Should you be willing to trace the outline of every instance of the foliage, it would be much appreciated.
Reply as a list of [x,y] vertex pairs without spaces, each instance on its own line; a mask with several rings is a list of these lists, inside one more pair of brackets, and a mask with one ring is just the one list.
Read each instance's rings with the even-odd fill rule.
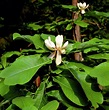
[[[47,0],[37,0],[39,1],[31,0],[33,1],[26,2],[25,6],[29,4],[29,6],[32,5],[35,10],[32,11],[33,16],[30,20],[26,20],[22,18],[24,20],[21,28],[16,31],[12,32],[12,41],[10,45],[15,46],[14,50],[8,45],[11,49],[9,51],[5,50],[1,55],[0,64],[0,108],[4,110],[40,110],[51,110],[51,108],[54,110],[97,110],[101,109],[104,110],[108,110],[109,100],[108,94],[109,92],[109,69],[108,71],[109,63],[109,43],[108,36],[109,38],[108,26],[108,22],[109,14],[108,9],[104,10],[103,6],[109,5],[109,0],[103,0],[102,7],[96,8],[94,7],[98,5],[94,2],[98,1],[100,3],[98,0],[94,1],[90,1],[89,8],[84,15],[81,15],[77,7],[71,5],[71,0],[67,1],[55,0],[51,1]],[[62,62],[59,66],[55,64],[55,58],[51,59],[48,57],[52,51],[48,50],[44,42],[50,36],[52,41],[55,42],[55,37],[58,35],[64,35],[64,41],[68,40],[69,43],[66,49],[66,54],[62,55]],[[72,30],[75,25],[79,25],[81,29],[82,42],[78,42],[73,40],[72,34]],[[74,58],[74,54],[80,52],[83,54],[83,61],[76,61]],[[78,12],[79,14],[78,20],[72,19],[72,12]],[[12,45],[14,41],[15,45]],[[23,48],[21,43],[23,42]],[[18,43],[18,45],[15,44]]]

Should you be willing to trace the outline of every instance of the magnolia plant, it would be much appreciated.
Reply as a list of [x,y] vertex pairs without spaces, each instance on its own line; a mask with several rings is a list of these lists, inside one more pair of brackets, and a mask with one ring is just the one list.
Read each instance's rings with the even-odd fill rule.
[[55,46],[54,42],[52,42],[50,37],[47,37],[49,38],[45,40],[45,44],[48,49],[53,51],[49,56],[52,60],[56,55],[56,65],[57,65],[61,64],[62,60],[61,54],[65,54],[66,53],[65,48],[67,47],[68,43],[68,41],[66,41],[63,45],[63,35],[58,35],[57,37],[56,35],[55,42],[56,40],[56,44]]
[[85,13],[85,9],[89,7],[89,3],[87,6],[86,3],[87,2],[81,3],[82,2],[78,3],[77,2],[77,6],[80,10],[82,15],[83,14]]

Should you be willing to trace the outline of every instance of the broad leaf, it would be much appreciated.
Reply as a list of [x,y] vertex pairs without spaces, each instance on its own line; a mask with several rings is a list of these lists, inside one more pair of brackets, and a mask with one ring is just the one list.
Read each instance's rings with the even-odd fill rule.
[[52,101],[48,103],[39,110],[52,110],[50,109],[54,110],[57,110],[59,105],[59,102],[55,100]]
[[97,92],[93,90],[92,91],[92,87],[91,83],[86,82],[86,80],[87,74],[85,72],[81,72],[79,73],[78,71],[78,75],[79,77],[80,83],[88,99],[91,101],[93,107],[94,106],[96,108],[100,107],[99,106],[98,104],[102,104],[103,102],[103,97],[101,92]]
[[[78,71],[80,70],[78,69],[73,68],[74,63],[73,65],[73,63],[70,63],[66,65],[66,67],[77,80],[80,84],[85,93],[85,94],[90,101],[91,101],[92,105],[96,108],[98,107],[98,103],[101,104],[103,103],[103,97],[101,93],[102,92],[97,92],[93,90],[92,91],[91,84],[92,83],[86,82],[86,78],[89,73],[90,75],[90,72],[89,71],[93,69],[91,68],[87,68],[87,66],[83,66],[84,68],[85,72]],[[82,65],[77,65],[75,65],[80,67],[78,68],[82,67]]]
[[97,78],[98,83],[103,86],[109,86],[109,62],[106,62],[102,63],[97,66],[90,72],[90,76]]
[[[81,88],[81,87],[77,81],[71,80],[70,78],[60,77],[58,76],[54,78],[55,83],[56,82],[61,86],[62,90],[66,97],[74,103],[80,106],[86,105],[87,103],[86,97],[85,96]],[[81,90],[81,95],[80,93]]]
[[14,33],[13,36],[14,41],[16,39],[22,39],[33,44],[34,44],[35,48],[37,49],[41,48],[41,49],[45,50],[45,47],[43,39],[41,38],[39,34],[35,34],[34,36],[28,35],[20,35],[20,37],[18,33]]
[[17,106],[22,109],[30,106],[30,105],[33,106],[34,104],[34,100],[32,98],[28,97],[25,97],[21,96],[23,97],[18,97],[12,100],[12,103],[16,105]]
[[23,56],[22,56],[17,59],[16,60],[13,64],[12,62],[12,65],[3,70],[0,74],[0,77],[5,78],[4,81],[5,84],[8,85],[24,84],[31,80],[31,79],[38,70],[39,68],[46,64],[52,63],[50,62],[52,61],[48,58],[44,57],[40,57],[40,55],[36,54],[38,55]]
[[102,54],[98,53],[100,54],[89,55],[88,57],[94,59],[109,59],[109,54],[107,53],[102,53],[104,54],[100,53]]

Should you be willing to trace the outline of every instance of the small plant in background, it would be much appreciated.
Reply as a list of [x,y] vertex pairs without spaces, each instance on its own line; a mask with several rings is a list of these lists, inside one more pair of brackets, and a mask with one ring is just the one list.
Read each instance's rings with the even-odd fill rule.
[[[107,12],[89,11],[85,12],[89,5],[87,5],[85,1],[84,3],[78,2],[76,6],[70,5],[63,5],[62,3],[60,7],[60,1],[54,1],[56,2],[53,8],[54,11],[58,9],[62,11],[63,10],[69,13],[67,18],[60,16],[56,17],[54,13],[46,7],[46,14],[41,16],[47,16],[46,23],[40,21],[38,22],[31,23],[27,25],[28,29],[32,34],[24,35],[17,33],[13,33],[13,40],[18,42],[25,41],[27,45],[25,48],[19,48],[19,50],[6,52],[1,56],[0,71],[0,108],[4,110],[52,110],[50,109],[57,110],[100,110],[98,109],[109,110],[108,104],[109,80],[109,61],[108,63],[109,55],[109,43],[108,39],[101,36],[101,34],[99,35],[100,30],[95,29],[97,28],[101,28],[105,27],[104,34],[107,29],[104,21],[108,21],[109,14]],[[46,5],[47,1],[39,0],[36,7],[41,7]],[[84,60],[78,60],[73,56],[81,53]],[[72,18],[70,13],[75,12],[72,14],[77,14],[78,16]],[[73,35],[69,33],[73,31],[74,39],[70,37]],[[79,8],[81,14],[78,14],[78,8]],[[74,29],[81,29],[82,30],[77,31]],[[77,39],[79,34],[81,38]],[[52,21],[48,23],[48,19]],[[44,34],[48,32],[50,34]],[[76,33],[81,31],[81,33]],[[75,27],[79,26],[80,28]]]

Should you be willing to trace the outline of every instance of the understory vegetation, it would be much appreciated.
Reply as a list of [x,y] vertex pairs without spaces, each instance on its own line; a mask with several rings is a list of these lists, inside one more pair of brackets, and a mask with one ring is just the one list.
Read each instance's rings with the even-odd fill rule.
[[87,1],[79,0],[14,0],[1,0],[0,3],[0,69],[0,110],[66,110],[109,110],[109,7],[109,0],[85,0]]

